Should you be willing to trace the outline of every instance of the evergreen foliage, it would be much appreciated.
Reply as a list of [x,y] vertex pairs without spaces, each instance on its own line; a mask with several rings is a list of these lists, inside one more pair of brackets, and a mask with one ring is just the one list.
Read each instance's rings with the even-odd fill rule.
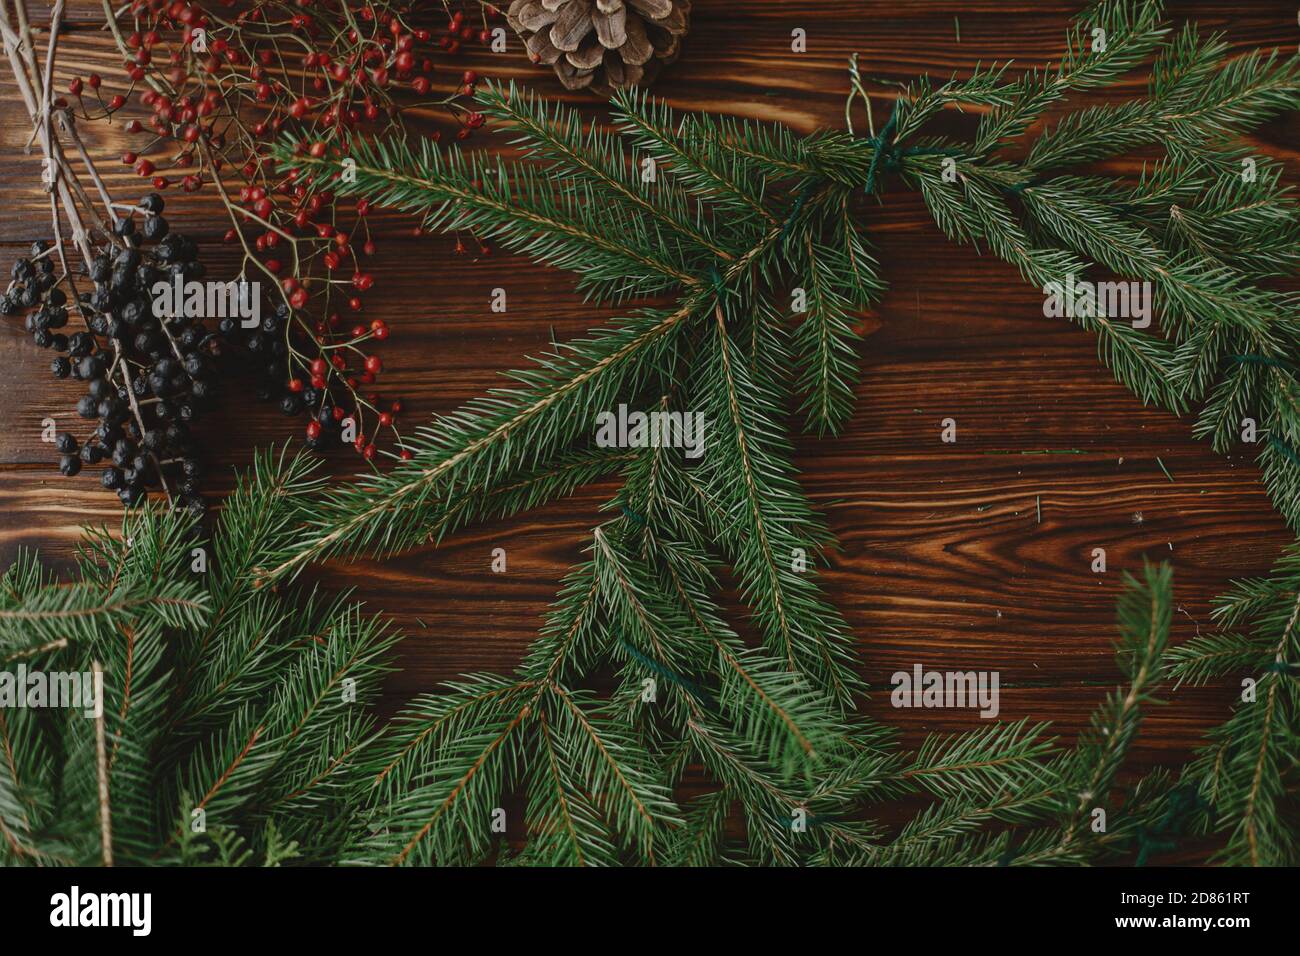
[[[16,680],[20,673],[61,674],[103,672],[100,718],[78,698],[75,707],[48,697],[32,708],[9,698],[0,709],[0,862],[9,865],[225,865],[335,862],[354,839],[367,788],[354,763],[376,731],[371,709],[391,662],[388,652],[394,637],[353,602],[300,589],[276,593],[256,585],[254,565],[293,534],[298,500],[319,490],[305,460],[262,455],[228,500],[211,543],[200,537],[191,518],[147,507],[128,512],[119,534],[89,531],[77,558],[76,579],[65,583],[44,572],[33,554],[22,554],[0,579],[0,669]],[[28,683],[9,688],[27,702]]]
[[[382,729],[369,716],[394,638],[355,604],[295,588],[272,593],[254,569],[293,532],[292,515],[321,488],[304,459],[262,456],[232,496],[211,542],[198,537],[190,518],[147,508],[128,514],[120,536],[92,532],[79,556],[75,581],[59,582],[25,554],[9,568],[0,587],[1,671],[103,672],[102,718],[79,706],[0,707],[0,861],[7,865],[152,865],[469,864],[491,859],[509,865],[1083,863],[1115,858],[1176,793],[1162,772],[1125,791],[1115,778],[1137,730],[1140,710],[1161,680],[1172,605],[1170,569],[1148,567],[1141,582],[1129,578],[1119,612],[1121,664],[1128,682],[1103,703],[1076,752],[1062,751],[1044,726],[1017,722],[928,739],[914,755],[901,751],[887,727],[841,713],[834,699],[763,648],[746,648],[711,602],[712,572],[697,544],[658,536],[647,524],[622,514],[595,530],[589,561],[574,573],[538,645],[513,675],[472,675],[414,701]],[[869,818],[873,805],[911,793],[930,794],[935,804],[894,836]],[[513,794],[523,799],[527,823],[525,847],[515,853],[494,823]],[[674,790],[690,760],[706,766],[717,788],[681,807]],[[610,695],[584,685],[595,654],[610,658],[620,686]],[[1097,806],[1119,818],[1101,835],[1090,827]],[[647,673],[663,681],[655,705],[641,696]],[[41,643],[46,631],[82,621],[54,643]],[[192,571],[196,547],[214,559],[205,571]],[[726,825],[733,807],[744,812],[743,835]],[[610,631],[624,636],[611,651],[602,639]]]
[[[1143,807],[1099,840],[1089,839],[1089,807],[1109,790],[1158,671],[1168,621],[1122,604],[1129,689],[1108,701],[1078,752],[1043,763],[1039,736],[1022,726],[929,745],[921,756],[940,765],[969,750],[1009,769],[993,782],[971,773],[947,791],[940,770],[915,771],[942,799],[891,840],[852,808],[906,787],[887,729],[858,716],[850,635],[814,573],[831,536],[798,482],[788,423],[797,412],[807,430],[834,434],[852,413],[858,343],[852,322],[885,288],[867,236],[863,199],[896,182],[918,190],[941,231],[1011,263],[1034,286],[1111,277],[1153,284],[1156,320],[1149,329],[1105,313],[1078,316],[1116,377],[1142,399],[1179,412],[1200,408],[1196,430],[1226,451],[1248,416],[1257,421],[1263,477],[1281,513],[1300,526],[1300,423],[1294,409],[1297,298],[1266,283],[1296,270],[1297,213],[1273,160],[1249,153],[1241,136],[1300,101],[1300,58],[1228,57],[1224,40],[1166,26],[1157,2],[1102,0],[1076,18],[1060,65],[1015,76],[999,65],[939,84],[923,78],[905,89],[879,133],[824,132],[801,138],[782,128],[674,111],[636,91],[614,97],[612,133],[512,85],[482,92],[482,110],[524,150],[522,160],[435,150],[429,142],[355,141],[348,155],[317,155],[287,137],[278,156],[309,183],[421,215],[430,229],[469,229],[509,249],[572,272],[589,299],[621,308],[622,317],[543,354],[501,389],[429,424],[409,445],[413,460],[328,491],[302,515],[302,532],[260,568],[267,580],[290,580],[312,560],[399,551],[438,537],[465,521],[503,516],[568,493],[594,474],[617,470],[625,480],[517,675],[475,677],[412,708],[386,778],[399,783],[383,833],[420,827],[390,860],[469,861],[488,851],[478,819],[509,780],[529,792],[527,862],[699,861],[824,862],[1084,862],[1115,846],[1188,824],[1187,800],[1208,786],[1155,775],[1134,792]],[[603,451],[594,447],[594,414],[618,406],[705,414],[711,443],[698,467],[667,448]],[[1257,816],[1286,796],[1284,761],[1266,761],[1256,790],[1234,788],[1222,813],[1286,858],[1295,841]],[[1024,134],[1073,91],[1102,88],[1152,59],[1148,91],[1141,100],[1067,112],[1022,149]],[[1167,152],[1134,182],[1096,173],[1090,164],[1158,144]],[[922,134],[943,108],[985,108],[970,141]],[[668,796],[689,764],[701,764],[721,789],[678,812]],[[753,645],[739,637],[720,608],[718,575],[726,570],[747,606]],[[1026,836],[975,836],[990,821],[1026,822],[1048,813],[1058,825]],[[1278,708],[1258,727],[1227,729],[1294,741],[1295,712]],[[738,806],[747,821],[743,845],[730,843],[723,821]],[[596,676],[613,671],[613,696],[591,697]],[[796,836],[790,820],[802,812],[817,823]],[[1163,594],[1158,575],[1144,582],[1143,600]],[[384,835],[366,859],[394,851]],[[791,314],[796,288],[807,309]]]
[[1186,772],[1204,802],[1216,811],[1205,823],[1227,838],[1218,860],[1231,864],[1293,866],[1300,858],[1299,803],[1296,786],[1300,743],[1300,640],[1296,626],[1300,616],[1300,547],[1293,545],[1282,555],[1269,578],[1238,581],[1218,602],[1214,614],[1219,631],[1191,639],[1171,652],[1171,675],[1181,683],[1201,684],[1220,677],[1241,681],[1242,696],[1229,719],[1210,733],[1208,741]]
[[[1161,770],[1127,786],[1120,771],[1167,668],[1172,573],[1152,566],[1126,584],[1119,606],[1121,687],[1103,701],[1077,747],[1062,750],[1044,727],[1018,722],[933,738],[908,755],[888,727],[861,715],[851,636],[815,574],[832,537],[797,479],[789,421],[834,434],[852,412],[858,345],[853,318],[885,289],[867,234],[863,198],[898,182],[918,190],[941,230],[1009,262],[1033,285],[1110,274],[1155,285],[1158,323],[1148,330],[1103,315],[1081,317],[1116,376],[1142,398],[1179,411],[1201,407],[1197,430],[1226,449],[1245,414],[1259,420],[1264,478],[1287,520],[1300,521],[1295,401],[1296,300],[1266,282],[1296,271],[1296,211],[1271,160],[1246,154],[1240,135],[1300,101],[1300,61],[1257,56],[1227,61],[1223,40],[1167,29],[1157,3],[1105,0],[1076,19],[1060,66],[1013,77],[1004,65],[939,84],[921,78],[904,91],[880,133],[827,132],[800,138],[781,128],[674,112],[637,92],[615,98],[612,133],[511,86],[485,90],[482,107],[526,152],[518,163],[397,141],[355,142],[350,156],[318,156],[286,140],[280,159],[310,182],[423,215],[431,228],[466,229],[575,274],[581,290],[623,314],[574,341],[554,346],[502,387],[429,425],[410,443],[413,459],[346,485],[321,485],[300,460],[263,456],[226,506],[203,575],[190,572],[193,526],[147,509],[127,517],[122,536],[90,535],[74,582],[59,584],[24,556],[0,588],[0,658],[53,670],[103,670],[107,697],[102,720],[52,710],[0,710],[0,859],[14,863],[173,862],[415,864],[1082,864],[1154,853],[1187,830],[1222,832],[1227,862],[1296,862],[1296,554],[1268,581],[1242,583],[1223,605],[1225,631],[1175,650],[1174,675],[1189,682],[1248,669],[1258,675],[1258,702],[1241,704],[1180,778]],[[327,600],[293,582],[304,566],[329,557],[393,553],[553,499],[610,472],[624,479],[521,664],[509,675],[476,674],[414,701],[382,731],[367,717],[393,638],[346,600]],[[597,449],[594,414],[618,406],[705,414],[708,451],[698,464],[669,447]],[[1101,88],[1154,57],[1143,100],[1067,113],[1015,156],[1022,135],[1072,91]],[[1157,143],[1168,150],[1136,183],[1096,174],[1087,164]],[[985,109],[970,142],[922,135],[939,111],[968,104]],[[896,833],[871,819],[872,807],[910,793],[934,800]],[[493,825],[512,795],[524,801],[523,849],[514,853]],[[680,785],[688,767],[703,767],[713,789],[682,803]],[[750,616],[734,623],[722,604],[732,581]],[[808,307],[791,314],[795,287]]]

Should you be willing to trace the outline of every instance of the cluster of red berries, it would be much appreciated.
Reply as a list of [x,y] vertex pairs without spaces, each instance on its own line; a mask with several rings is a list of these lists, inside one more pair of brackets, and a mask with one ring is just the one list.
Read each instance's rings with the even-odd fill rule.
[[321,412],[355,420],[358,452],[373,458],[380,428],[396,436],[392,403],[381,404],[357,391],[371,385],[380,369],[378,356],[362,354],[360,343],[387,339],[387,325],[357,321],[376,278],[362,260],[376,254],[364,200],[346,209],[328,192],[312,191],[291,172],[279,171],[270,149],[283,130],[309,136],[321,146],[346,149],[353,135],[397,135],[404,103],[412,98],[441,107],[456,121],[458,138],[465,139],[483,125],[483,116],[460,103],[480,79],[474,70],[448,71],[441,61],[474,42],[491,43],[490,20],[503,16],[494,6],[469,1],[476,13],[447,9],[443,26],[415,22],[430,15],[424,4],[374,0],[360,5],[344,0],[269,0],[229,15],[235,0],[133,0],[118,21],[127,91],[104,98],[100,75],[73,78],[67,91],[80,99],[92,90],[103,108],[93,114],[81,99],[84,116],[114,115],[132,100],[149,109],[146,118],[130,118],[125,127],[146,145],[122,153],[121,160],[160,191],[177,186],[188,193],[216,189],[232,220],[224,239],[243,248],[243,274],[273,291],[272,304],[283,319],[275,332],[281,347],[267,353],[284,409],[309,412],[308,438],[319,437]]

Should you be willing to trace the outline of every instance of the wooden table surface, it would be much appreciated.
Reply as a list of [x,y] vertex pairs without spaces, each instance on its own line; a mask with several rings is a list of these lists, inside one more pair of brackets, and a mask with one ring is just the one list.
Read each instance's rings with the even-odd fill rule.
[[[1208,626],[1209,602],[1232,577],[1263,573],[1291,537],[1270,506],[1248,451],[1225,458],[1191,438],[1191,421],[1143,406],[1098,363],[1094,339],[1065,321],[1043,318],[1041,293],[1023,283],[1012,268],[944,240],[915,196],[895,190],[868,224],[891,289],[865,323],[857,414],[841,438],[800,442],[798,460],[806,486],[842,543],[824,582],[859,639],[862,673],[878,690],[866,707],[915,742],[928,730],[967,730],[980,722],[973,710],[895,711],[887,703],[889,674],[913,667],[998,670],[1001,678],[1001,719],[1050,719],[1068,742],[1117,675],[1112,660],[1114,603],[1124,569],[1137,570],[1145,557],[1175,564],[1177,642]],[[945,76],[996,59],[1038,66],[1059,56],[1073,2],[942,2],[938,0],[697,0],[685,53],[655,87],[676,106],[781,121],[800,131],[842,125],[847,57],[858,51],[865,73],[902,80],[924,71]],[[332,565],[322,577],[348,586],[405,630],[401,671],[389,681],[391,703],[467,670],[505,670],[518,660],[613,487],[601,485],[512,521],[469,529],[432,548],[387,561]],[[496,374],[541,349],[550,335],[574,336],[607,314],[579,302],[569,276],[510,257],[456,258],[447,238],[411,238],[408,222],[382,217],[371,314],[389,321],[383,395],[405,397],[409,423],[452,408],[497,383]],[[0,556],[6,563],[19,547],[39,547],[53,560],[66,562],[83,522],[116,522],[118,501],[98,488],[97,469],[73,480],[59,477],[52,448],[40,441],[41,419],[73,420],[79,385],[50,379],[48,359],[11,318],[0,329]],[[37,158],[23,152],[28,132],[11,82],[0,83],[0,239],[5,267],[23,245],[49,234]],[[255,447],[299,434],[303,422],[256,403],[238,378],[202,431],[218,490]],[[1183,762],[1205,728],[1226,716],[1233,688],[1180,689],[1149,716],[1133,758],[1136,767]],[[1169,2],[1170,15],[1225,32],[1236,52],[1300,43],[1295,0]],[[73,64],[116,77],[117,56],[95,26],[98,3],[76,0],[57,75],[62,89]],[[212,194],[169,206],[173,226],[195,234],[215,275],[236,261],[219,239],[227,224]],[[550,72],[530,66],[513,37],[507,55],[474,50],[460,62],[487,75],[522,80],[557,98],[564,93]],[[1252,144],[1291,163],[1291,181],[1300,181],[1300,126],[1292,115],[1265,126]],[[112,159],[121,149],[120,127],[86,126],[124,195],[139,191],[139,180]],[[490,311],[491,289],[508,288],[510,312]],[[958,422],[958,443],[940,442],[940,421]],[[1108,552],[1107,574],[1089,570],[1094,547]],[[356,468],[356,457],[340,453],[330,464],[341,475]],[[506,548],[508,572],[491,573],[491,552]],[[808,31],[807,53],[790,52],[794,28]],[[1118,97],[1141,90],[1139,76],[1120,85]]]

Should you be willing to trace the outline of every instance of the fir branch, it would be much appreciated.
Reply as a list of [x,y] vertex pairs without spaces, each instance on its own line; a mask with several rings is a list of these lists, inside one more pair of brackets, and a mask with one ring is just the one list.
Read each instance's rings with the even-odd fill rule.
[[[1169,780],[1156,774],[1139,786],[1111,834],[1090,834],[1085,817],[1109,796],[1163,670],[1170,609],[1168,571],[1151,569],[1121,599],[1122,662],[1130,681],[1099,710],[1076,752],[1058,755],[1038,730],[1017,725],[931,742],[911,762],[898,756],[882,727],[847,718],[859,689],[845,626],[797,555],[816,563],[830,536],[798,484],[783,423],[802,401],[809,428],[834,431],[851,415],[856,349],[853,317],[882,291],[850,194],[876,191],[890,174],[917,190],[943,232],[1009,262],[1035,287],[1109,271],[1156,286],[1158,327],[1139,329],[1124,316],[1084,312],[1076,320],[1097,334],[1101,357],[1138,396],[1180,412],[1202,402],[1198,431],[1224,447],[1236,420],[1253,410],[1267,439],[1260,456],[1267,485],[1289,520],[1300,521],[1300,407],[1292,387],[1300,329],[1293,300],[1262,283],[1293,270],[1298,218],[1273,163],[1244,190],[1233,179],[1246,155],[1237,137],[1295,102],[1295,64],[1274,56],[1226,62],[1222,41],[1168,31],[1156,2],[1104,0],[1075,19],[1061,64],[1010,80],[1000,65],[937,85],[923,78],[907,89],[879,136],[812,135],[711,117],[681,116],[642,94],[623,93],[614,104],[616,136],[512,87],[486,90],[483,105],[525,148],[525,162],[510,165],[398,143],[358,144],[347,158],[284,142],[279,159],[317,185],[423,214],[431,228],[474,228],[525,254],[576,273],[580,289],[606,303],[667,293],[677,300],[550,351],[505,389],[437,421],[412,442],[413,461],[330,492],[301,517],[302,530],[259,569],[265,581],[286,580],[318,558],[407,549],[480,519],[536,505],[604,472],[588,416],[623,403],[670,412],[703,411],[712,431],[709,455],[690,469],[659,448],[617,459],[625,482],[515,675],[476,677],[415,704],[375,771],[374,814],[357,862],[474,862],[495,852],[484,818],[506,789],[524,790],[532,845],[511,863],[687,860],[780,862],[1090,862],[1137,841],[1174,800]],[[1234,794],[1245,845],[1287,846],[1273,819],[1282,768],[1270,756],[1289,708],[1288,686],[1267,679],[1268,707],[1226,733],[1262,743],[1253,768],[1217,749],[1214,793]],[[1155,54],[1147,97],[1132,103],[1069,112],[1018,160],[1002,153],[1069,92],[1109,85]],[[942,799],[891,844],[861,814],[864,803],[921,786]],[[721,611],[712,565],[729,565],[764,647],[745,651]],[[1069,169],[1154,142],[1169,153],[1133,183]],[[683,815],[653,798],[697,758],[721,789]],[[965,104],[986,110],[970,143],[925,136],[923,127],[943,108]],[[1227,638],[1213,648],[1190,645],[1176,673],[1197,680],[1238,655]],[[810,312],[792,330],[776,301],[795,284],[809,292]],[[727,840],[723,819],[735,807],[747,820],[744,849]],[[984,832],[993,821],[1040,827],[1013,838]],[[591,697],[588,682],[610,672],[617,686],[606,700]],[[664,680],[663,702],[643,700],[639,688]],[[791,825],[804,814],[817,817],[806,834]],[[654,184],[636,176],[650,158]]]

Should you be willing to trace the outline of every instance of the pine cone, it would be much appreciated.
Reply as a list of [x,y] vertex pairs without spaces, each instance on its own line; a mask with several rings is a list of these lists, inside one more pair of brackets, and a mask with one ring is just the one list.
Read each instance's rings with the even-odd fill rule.
[[532,61],[552,65],[567,90],[588,89],[603,95],[628,86],[649,84],[662,66],[675,60],[679,52],[681,40],[689,28],[690,0],[513,0],[507,14],[510,23],[523,39]]

